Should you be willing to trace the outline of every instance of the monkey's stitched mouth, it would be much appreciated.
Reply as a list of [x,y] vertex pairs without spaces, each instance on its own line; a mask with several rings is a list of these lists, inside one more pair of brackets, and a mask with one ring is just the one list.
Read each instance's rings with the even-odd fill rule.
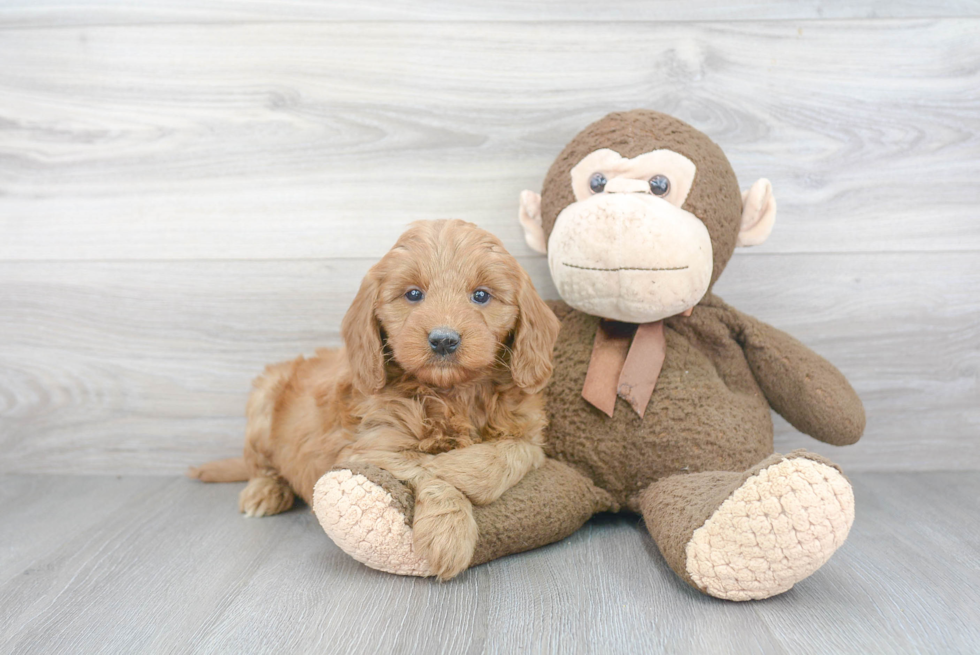
[[652,268],[634,267],[603,268],[582,266],[563,262],[564,266],[583,270],[587,270],[605,272],[630,271],[673,271],[686,270],[689,266],[675,267]]

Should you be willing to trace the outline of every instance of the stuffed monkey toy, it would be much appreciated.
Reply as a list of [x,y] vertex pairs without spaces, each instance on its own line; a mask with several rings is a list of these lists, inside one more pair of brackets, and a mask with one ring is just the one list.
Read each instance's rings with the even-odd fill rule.
[[[581,131],[562,151],[547,173],[541,194],[522,192],[519,216],[529,246],[547,255],[551,274],[562,300],[551,304],[562,325],[555,349],[554,374],[545,394],[549,419],[546,462],[493,503],[475,509],[480,536],[471,566],[568,537],[596,512],[628,511],[640,514],[667,563],[686,583],[711,596],[733,600],[761,599],[784,592],[819,568],[845,540],[854,517],[853,489],[837,465],[803,449],[786,455],[774,454],[771,408],[799,430],[829,445],[848,445],[860,439],[866,422],[861,402],[839,370],[788,335],[725,304],[711,291],[737,246],[762,244],[774,225],[776,206],[768,180],[759,180],[742,193],[724,152],[705,135],[679,120],[648,110],[610,114]],[[343,550],[373,568],[408,575],[430,575],[427,563],[413,552],[411,490],[379,468],[331,470],[318,482],[313,507],[324,529]]]

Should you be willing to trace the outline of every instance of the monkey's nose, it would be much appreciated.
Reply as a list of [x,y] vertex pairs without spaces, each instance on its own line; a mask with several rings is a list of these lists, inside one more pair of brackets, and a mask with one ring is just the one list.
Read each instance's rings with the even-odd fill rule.
[[448,328],[440,327],[432,330],[428,335],[428,339],[431,349],[438,355],[445,356],[454,353],[460,344],[460,336],[458,332]]

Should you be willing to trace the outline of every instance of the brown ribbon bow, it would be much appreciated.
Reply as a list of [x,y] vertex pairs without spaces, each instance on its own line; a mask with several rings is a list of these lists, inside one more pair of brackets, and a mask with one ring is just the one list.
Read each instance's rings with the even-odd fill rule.
[[[642,419],[658,379],[666,356],[666,341],[662,320],[650,323],[635,324],[609,320],[602,320],[597,331],[582,394],[583,398],[612,418],[617,396],[621,397],[628,402]],[[688,316],[692,313],[690,308],[681,315]]]

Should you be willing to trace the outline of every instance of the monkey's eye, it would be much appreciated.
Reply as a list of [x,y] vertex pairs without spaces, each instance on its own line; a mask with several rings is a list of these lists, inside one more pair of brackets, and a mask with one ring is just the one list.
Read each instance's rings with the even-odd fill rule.
[[607,178],[600,172],[596,172],[589,178],[589,185],[592,193],[597,194],[603,192],[607,183]]
[[487,291],[483,289],[478,289],[474,291],[471,297],[474,302],[482,305],[488,303],[491,298],[491,294]]
[[424,293],[420,289],[416,288],[412,288],[407,291],[404,296],[409,302],[414,303],[420,302],[424,297]]
[[658,174],[649,179],[649,184],[651,193],[656,196],[664,196],[669,192],[670,186],[670,182],[666,176]]

